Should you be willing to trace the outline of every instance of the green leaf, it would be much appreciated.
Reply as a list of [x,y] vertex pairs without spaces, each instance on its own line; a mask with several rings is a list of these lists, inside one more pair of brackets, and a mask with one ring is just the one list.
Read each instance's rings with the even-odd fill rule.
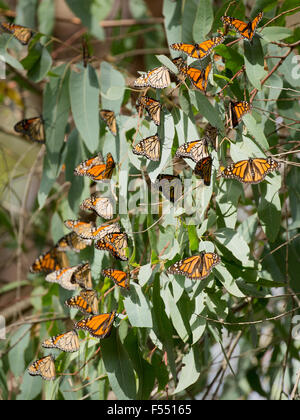
[[46,155],[44,159],[44,167],[42,179],[38,196],[39,207],[42,208],[61,168],[61,152],[64,140],[69,114],[70,108],[69,91],[68,87],[69,83],[69,73],[68,66],[64,65],[56,68],[45,88],[44,95],[44,104],[43,117],[45,122],[46,142]]
[[55,22],[55,3],[51,0],[44,0],[39,4],[38,8],[38,12],[39,30],[41,32],[48,35],[52,34]]
[[184,356],[182,360],[183,368],[177,385],[174,391],[174,395],[186,389],[190,386],[194,384],[199,378],[201,372],[201,368],[200,359],[201,361],[200,347],[197,345],[193,345],[190,349],[188,353]]
[[260,33],[260,34],[265,41],[269,42],[282,40],[292,35],[292,30],[288,28],[276,26],[271,26],[273,27],[265,27]]
[[130,291],[126,293],[124,300],[124,306],[129,319],[130,323],[133,327],[142,327],[152,328],[153,326],[151,310],[151,305],[149,301],[144,294],[141,287],[138,284],[132,283],[130,287]]
[[199,43],[205,41],[206,38],[211,29],[213,22],[214,18],[212,4],[212,0],[199,0],[198,7],[196,15],[195,22],[193,26],[193,35],[195,42]]
[[[164,22],[168,45],[179,42],[183,41],[182,38],[182,23],[181,18],[182,20],[181,11],[181,1],[164,0],[163,7],[163,15],[165,19]],[[174,58],[178,55],[177,51],[170,49],[171,57]]]
[[109,63],[102,61],[100,68],[100,77],[101,99],[101,109],[108,109],[114,111],[116,115],[120,112],[120,108],[123,100],[126,85],[125,81],[124,76]]
[[88,149],[92,153],[98,152],[99,142],[99,132],[100,128],[99,121],[99,87],[97,75],[93,67],[92,68],[89,64],[86,69],[80,66],[80,72],[71,71],[69,88],[70,92],[71,106],[75,124]]
[[36,44],[35,43],[34,48],[38,48],[40,50],[40,54],[39,58],[33,66],[32,66],[28,72],[28,78],[32,80],[33,82],[37,83],[43,80],[44,79],[51,68],[52,64],[52,58],[48,51],[45,47],[41,48],[41,44]]
[[244,41],[245,59],[246,72],[249,79],[252,84],[256,89],[261,90],[261,81],[266,74],[266,72],[264,69],[264,55],[262,47],[259,38],[254,37],[251,43]]
[[215,109],[206,96],[199,92],[190,90],[189,93],[191,101],[201,115],[203,115],[212,126],[218,128],[220,131],[220,133],[224,133],[224,126],[223,122],[221,118],[221,113],[218,109],[217,103]]
[[20,376],[24,373],[25,367],[24,355],[27,347],[28,347],[30,340],[30,328],[28,328],[28,325],[24,325],[18,329],[13,335],[10,341],[10,347],[13,347],[8,354],[8,357],[11,370],[16,377]]
[[37,0],[19,0],[17,4],[16,11],[16,19],[14,23],[32,28],[36,27],[35,26],[35,17],[37,6]]
[[124,341],[124,345],[129,356],[132,362],[134,369],[137,373],[138,377],[138,384],[137,399],[141,400],[145,400],[149,399],[151,393],[154,385],[155,379],[155,373],[153,368],[143,357],[143,355],[140,349],[140,344],[138,340],[138,329],[130,329],[126,335],[126,337]]
[[136,386],[135,377],[132,365],[127,353],[122,344],[116,329],[114,327],[109,338],[101,340],[101,351],[104,364],[111,387],[118,400],[132,400],[136,398]]

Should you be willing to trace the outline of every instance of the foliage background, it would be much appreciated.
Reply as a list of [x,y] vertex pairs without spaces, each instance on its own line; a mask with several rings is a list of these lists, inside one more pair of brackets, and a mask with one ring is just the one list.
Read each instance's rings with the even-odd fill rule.
[[[42,0],[0,1],[2,19],[14,19],[17,23],[37,29],[40,33],[27,50],[7,35],[0,35],[0,53],[7,61],[7,78],[0,82],[1,117],[0,124],[0,176],[1,190],[0,225],[1,239],[0,312],[7,321],[6,340],[0,340],[0,398],[5,399],[279,399],[297,399],[299,390],[299,337],[295,339],[293,319],[299,306],[300,215],[299,210],[300,183],[297,152],[299,145],[300,82],[294,58],[299,52],[299,8],[297,0],[274,1],[270,0],[240,1],[230,7],[230,14],[242,19],[253,18],[261,9],[265,13],[260,27],[276,16],[281,15],[266,27],[254,41],[254,49],[243,41],[228,47],[224,44],[215,49],[224,66],[215,64],[208,97],[182,86],[169,97],[168,91],[155,94],[164,104],[163,123],[159,130],[163,142],[162,163],[147,165],[130,152],[138,121],[135,105],[137,94],[128,87],[140,72],[157,66],[163,55],[177,56],[167,46],[174,41],[200,42],[221,28],[220,19],[230,2],[200,0],[156,1],[128,0]],[[110,338],[101,341],[87,340],[83,333],[80,353],[69,355],[54,351],[59,378],[52,384],[29,376],[26,369],[31,362],[43,354],[40,344],[45,338],[71,328],[70,312],[62,304],[69,294],[54,285],[45,284],[44,277],[28,274],[28,268],[39,253],[50,248],[66,231],[63,224],[64,219],[79,217],[79,203],[89,195],[89,180],[73,177],[73,169],[79,162],[101,150],[105,156],[109,150],[120,164],[115,178],[121,202],[135,199],[132,182],[145,168],[153,181],[179,145],[201,136],[207,121],[220,129],[219,144],[226,133],[232,141],[224,140],[214,157],[213,181],[211,187],[203,189],[199,183],[198,201],[193,203],[197,224],[189,226],[189,216],[183,212],[171,214],[152,227],[159,215],[127,214],[120,216],[120,221],[130,238],[130,269],[141,268],[128,293],[115,288],[101,300],[101,310],[108,311],[115,308],[127,315],[118,320]],[[266,153],[280,156],[291,165],[283,164],[281,173],[268,177],[268,181],[245,189],[240,183],[217,179],[218,162],[225,164],[229,155],[234,161]],[[177,259],[204,249],[219,252],[222,262],[208,279],[196,283],[178,276],[167,276],[163,270]],[[18,120],[41,113],[46,120],[47,140],[46,150],[19,137],[12,130]],[[77,255],[69,254],[72,265],[87,260],[91,262],[94,285],[102,296],[113,286],[100,276],[101,269],[117,263],[91,247]],[[228,98],[244,99],[252,95],[257,88],[252,111],[234,133],[224,127]],[[99,96],[102,108],[115,110],[120,134],[115,140],[99,118]],[[81,63],[80,40],[85,32],[89,33],[95,59],[86,70]],[[244,64],[246,71],[225,89],[223,99],[214,96]],[[137,139],[154,134],[153,124],[143,119]],[[192,178],[189,167],[184,173],[186,178]],[[230,31],[227,43],[236,38]]]

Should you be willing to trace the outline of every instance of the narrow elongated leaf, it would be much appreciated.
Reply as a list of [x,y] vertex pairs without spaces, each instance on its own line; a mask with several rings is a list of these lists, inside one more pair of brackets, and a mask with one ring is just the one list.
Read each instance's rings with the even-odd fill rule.
[[213,23],[214,18],[212,4],[212,0],[199,0],[198,5],[195,21],[193,27],[193,34],[195,42],[199,43],[205,41],[207,35],[210,31]]
[[136,398],[136,386],[134,372],[129,357],[122,344],[115,328],[114,327],[110,336],[110,337],[101,341],[101,348],[102,356],[106,372],[107,372],[108,378],[113,391],[119,400],[130,400]]
[[95,71],[89,64],[86,69],[82,67],[80,72],[72,71],[70,79],[70,92],[71,106],[75,124],[88,149],[93,153],[97,151],[99,143],[99,131],[100,127],[99,122],[99,86],[97,76]]

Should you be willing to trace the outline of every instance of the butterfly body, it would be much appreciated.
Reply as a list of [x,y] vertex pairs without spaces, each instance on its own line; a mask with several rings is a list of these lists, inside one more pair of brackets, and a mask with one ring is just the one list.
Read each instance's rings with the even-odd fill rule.
[[203,252],[199,255],[186,258],[176,263],[169,267],[168,272],[172,274],[180,274],[191,279],[196,280],[201,280],[206,278],[210,273],[212,269],[215,265],[219,264],[221,258],[215,253],[207,253]]
[[266,175],[272,171],[280,169],[280,164],[276,161],[269,157],[267,158],[251,158],[247,160],[242,160],[237,162],[230,165],[221,172],[221,176],[225,178],[232,178],[236,179],[241,182],[247,184],[255,184],[259,183],[265,179]]

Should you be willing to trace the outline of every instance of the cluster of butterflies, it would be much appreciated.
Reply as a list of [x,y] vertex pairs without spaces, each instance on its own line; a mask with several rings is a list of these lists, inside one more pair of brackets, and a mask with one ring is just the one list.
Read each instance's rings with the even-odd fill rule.
[[[45,348],[56,348],[65,352],[77,352],[80,347],[77,329],[87,330],[94,338],[102,339],[109,336],[116,316],[116,310],[106,314],[98,314],[99,299],[96,292],[93,288],[90,265],[86,263],[70,267],[66,251],[78,252],[93,243],[98,250],[107,251],[117,260],[127,261],[128,237],[121,229],[120,225],[112,220],[114,216],[114,204],[110,199],[94,193],[81,204],[81,210],[92,211],[107,221],[99,226],[94,223],[81,220],[66,220],[65,225],[71,232],[59,240],[57,244],[47,252],[36,259],[30,270],[34,273],[46,272],[46,282],[55,283],[70,291],[80,290],[79,294],[68,299],[65,303],[67,307],[77,309],[89,316],[75,323],[73,330],[46,339],[41,345]],[[197,60],[205,60],[216,46],[224,42],[224,35],[230,25],[241,37],[251,42],[258,24],[264,15],[260,12],[254,20],[247,23],[225,15],[221,18],[225,26],[224,34],[198,44],[174,43],[169,47]],[[209,186],[211,182],[212,159],[208,149],[209,142],[214,145],[218,130],[210,126],[202,139],[185,143],[176,150],[176,158],[192,159],[196,164],[194,171],[195,175],[203,179],[205,185]],[[221,176],[225,178],[233,178],[245,184],[255,184],[263,181],[267,174],[279,168],[279,163],[269,157],[237,161],[222,169]],[[214,266],[220,263],[219,255],[212,252],[201,253],[178,261],[166,270],[171,274],[179,274],[194,280],[202,280],[209,276]],[[94,182],[101,182],[111,179],[116,165],[112,155],[108,153],[105,161],[100,153],[80,163],[74,170],[74,175],[88,177]],[[209,75],[212,69],[211,61],[202,69],[188,65],[185,59],[181,56],[171,60],[178,70],[177,78],[183,82],[187,77],[195,88],[205,93],[207,88]],[[161,66],[141,75],[134,83],[134,87],[141,89],[163,89],[170,85],[172,77],[167,67]],[[15,125],[15,131],[24,135],[31,140],[44,144],[46,140],[43,117],[39,116],[34,118],[22,120]],[[161,156],[160,137],[156,134],[142,140],[133,147],[133,153],[153,161],[159,161]],[[137,102],[137,109],[140,116],[145,110],[156,126],[160,126],[162,106],[160,102],[142,93]],[[54,380],[56,376],[54,356],[51,354],[34,362],[28,370],[31,375],[38,375],[47,380]],[[229,106],[231,128],[235,128],[245,114],[252,109],[247,101],[231,102]],[[1,23],[2,29],[14,35],[22,44],[27,45],[34,34],[31,29],[8,23]],[[120,287],[126,290],[130,289],[130,273],[112,268],[102,270],[102,275],[113,280]],[[117,136],[117,121],[113,111],[101,109],[100,115],[113,135]],[[157,180],[162,188],[161,182],[165,182],[175,190],[174,181],[179,181],[179,176],[160,174]]]

